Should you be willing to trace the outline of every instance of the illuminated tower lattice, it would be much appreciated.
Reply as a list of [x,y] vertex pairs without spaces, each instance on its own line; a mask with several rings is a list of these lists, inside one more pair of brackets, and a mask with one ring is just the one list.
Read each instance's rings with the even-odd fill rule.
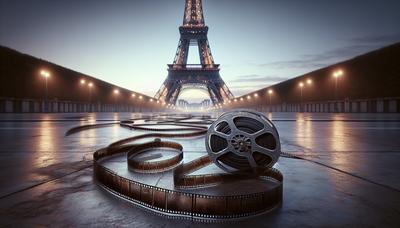
[[[156,95],[156,98],[171,104],[175,104],[180,93],[186,88],[190,88],[197,87],[207,89],[213,104],[218,104],[233,98],[233,95],[220,76],[219,71],[219,65],[214,63],[207,37],[208,28],[205,24],[201,0],[186,0],[183,25],[179,27],[180,35],[180,39],[179,43],[173,64],[168,65],[168,76]],[[189,50],[189,46],[197,46],[199,52],[200,64],[187,64]]]

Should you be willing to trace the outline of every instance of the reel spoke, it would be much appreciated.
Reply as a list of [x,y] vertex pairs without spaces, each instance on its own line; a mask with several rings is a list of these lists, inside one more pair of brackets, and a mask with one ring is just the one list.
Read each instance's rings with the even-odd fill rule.
[[274,125],[262,114],[254,111],[240,110],[228,112],[220,116],[217,121],[212,124],[208,130],[206,138],[206,143],[207,151],[214,163],[222,169],[228,172],[245,171],[257,171],[270,169],[277,161],[280,155],[280,146],[279,135]]

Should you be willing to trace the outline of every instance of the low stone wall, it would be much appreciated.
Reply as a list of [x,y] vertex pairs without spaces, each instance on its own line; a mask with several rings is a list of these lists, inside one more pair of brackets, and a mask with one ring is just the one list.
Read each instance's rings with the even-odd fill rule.
[[0,113],[66,113],[89,112],[143,112],[162,111],[163,107],[155,104],[151,105],[125,104],[113,104],[93,103],[70,101],[49,101],[29,99],[0,98]]
[[237,101],[236,104],[228,105],[229,108],[250,108],[258,110],[264,112],[307,112],[330,113],[400,113],[400,98],[378,98],[376,99],[362,99],[348,100],[350,99],[333,101],[317,102],[289,103],[276,104],[270,105],[261,105],[256,102],[252,101]]

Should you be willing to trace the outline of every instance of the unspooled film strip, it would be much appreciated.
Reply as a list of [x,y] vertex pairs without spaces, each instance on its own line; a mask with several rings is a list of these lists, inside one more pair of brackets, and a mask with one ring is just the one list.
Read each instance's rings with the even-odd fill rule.
[[[215,120],[208,116],[178,115],[154,115],[136,119],[120,121],[119,126],[133,130],[143,132],[143,134],[113,142],[107,147],[94,152],[94,175],[99,185],[116,195],[160,215],[179,218],[204,221],[219,221],[243,218],[267,212],[279,206],[282,200],[283,176],[277,169],[269,167],[255,172],[232,172],[198,175],[191,174],[197,170],[213,163],[213,159],[208,155],[200,157],[188,163],[183,163],[184,149],[180,143],[168,141],[168,138],[185,138],[206,136],[209,125],[213,124]],[[112,156],[126,154],[127,164],[130,172],[147,173],[159,173],[173,170],[173,189],[162,188],[124,177],[106,167],[103,163]],[[253,178],[258,178],[268,183],[268,188],[258,192],[246,194],[233,194],[226,191],[226,195],[213,195],[202,192],[202,194],[196,193],[196,189],[205,188],[227,182],[232,182]],[[136,158],[140,154],[146,153],[155,149],[171,150],[175,155],[164,160],[150,161],[143,161]],[[117,122],[98,125],[79,126],[68,131],[67,135],[93,128],[107,127]],[[173,128],[159,127],[164,125],[173,126]],[[148,142],[142,142],[147,138]]]

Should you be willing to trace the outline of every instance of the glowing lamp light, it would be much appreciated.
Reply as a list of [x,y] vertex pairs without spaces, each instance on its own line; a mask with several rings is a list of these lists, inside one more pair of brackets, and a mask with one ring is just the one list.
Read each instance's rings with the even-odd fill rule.
[[142,97],[140,94],[139,99],[143,99],[143,95]]
[[49,78],[50,77],[50,73],[49,72],[45,70],[41,70],[40,73],[40,75],[44,77],[45,78]]
[[82,85],[86,83],[87,82],[83,79],[81,79],[80,82]]
[[337,78],[343,75],[343,71],[342,70],[338,70],[334,72],[333,76],[336,78]]
[[90,82],[88,85],[89,87],[93,87],[93,83]]
[[273,94],[273,90],[271,89],[269,89],[268,92],[268,94],[271,94],[269,95]]
[[300,87],[303,87],[304,85],[301,81],[299,84]]
[[119,94],[119,90],[117,89],[115,89],[114,92],[114,94]]
[[258,94],[256,93],[255,92],[254,97],[258,97]]
[[311,79],[308,79],[307,82],[307,84],[311,85],[313,82]]

